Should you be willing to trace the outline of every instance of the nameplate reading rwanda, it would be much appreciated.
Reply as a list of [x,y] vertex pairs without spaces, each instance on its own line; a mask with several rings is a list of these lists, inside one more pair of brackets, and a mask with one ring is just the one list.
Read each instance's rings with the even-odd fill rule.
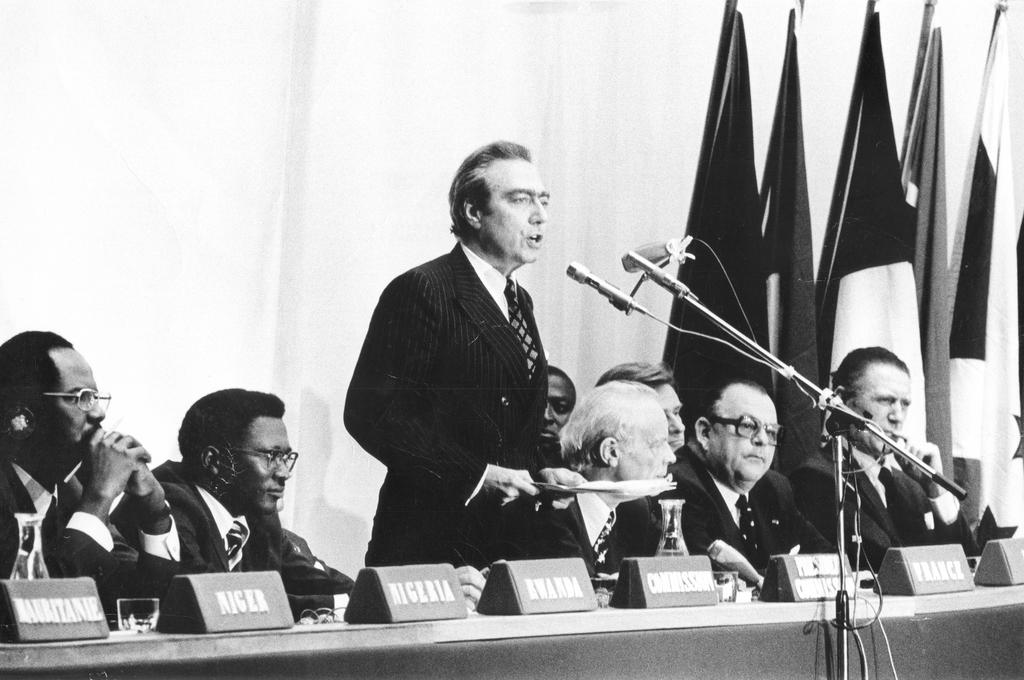
[[597,602],[584,561],[580,558],[563,558],[561,559],[501,561],[493,564],[477,608],[480,614],[528,614],[592,610],[597,608]]
[[69,579],[15,580],[0,581],[0,589],[3,593],[3,606],[2,624],[5,640],[17,642],[35,642],[105,638],[109,636],[109,627],[93,579],[89,578]]
[[619,608],[649,608],[706,605],[717,605],[718,593],[711,567],[710,559],[705,555],[683,557],[663,557],[627,558],[622,561],[615,590],[610,602],[611,606]]
[[[763,601],[794,602],[813,601],[834,598],[840,586],[840,562],[837,554],[799,554],[795,555],[777,555],[772,557],[768,567],[760,598]],[[850,568],[845,564],[845,572],[850,579]]]
[[877,583],[885,595],[921,595],[972,590],[974,583],[962,546],[956,544],[892,548],[887,550],[879,569]]
[[349,623],[392,623],[429,620],[466,618],[467,614],[465,600],[454,567],[449,564],[426,564],[418,565],[365,568],[359,572],[343,619]]
[[292,613],[279,573],[275,571],[182,575],[174,578],[163,601],[157,626],[158,632],[175,633],[210,633],[289,628],[292,624]]

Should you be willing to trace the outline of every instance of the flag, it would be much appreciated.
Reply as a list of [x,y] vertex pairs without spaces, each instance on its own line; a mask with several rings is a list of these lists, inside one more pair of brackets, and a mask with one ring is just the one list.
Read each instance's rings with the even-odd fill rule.
[[949,379],[949,339],[951,315],[945,191],[942,50],[941,28],[930,28],[930,4],[925,10],[923,33],[927,36],[917,72],[904,145],[902,180],[907,202],[916,209],[916,234],[913,263],[919,319],[921,350],[925,382],[926,439],[940,447],[944,472],[951,475],[953,471]]
[[975,138],[972,142],[973,167],[968,174],[970,190],[962,220],[962,252],[950,336],[953,447],[958,480],[970,494],[964,508],[970,519],[979,522],[978,541],[1012,535],[1021,524],[1024,511],[1024,462],[1020,455],[1020,401],[1019,370],[1018,279],[1016,250],[1018,230],[1014,204],[1008,101],[1008,52],[1005,10],[999,9],[996,16],[983,78]]
[[[815,384],[820,384],[815,326],[815,292],[813,252],[803,139],[800,86],[795,10],[791,10],[782,73],[761,191],[761,202],[766,260],[767,303],[770,346],[771,352]],[[789,380],[775,376],[774,398],[781,423],[785,425],[785,444],[778,451],[778,463],[783,471],[791,470],[818,451],[821,431],[821,421],[813,399],[802,393]]]
[[915,285],[912,266],[915,241],[915,216],[903,193],[881,47],[879,16],[869,4],[848,118],[818,274],[818,320],[819,364],[822,377],[831,374],[850,350],[867,346],[884,346],[899,356],[910,368],[913,404],[904,428],[911,440],[923,438],[924,394]]
[[[731,1],[726,7],[718,57],[686,233],[698,240],[689,248],[697,260],[680,267],[680,278],[709,309],[762,345],[767,346],[765,288],[760,268],[762,241],[758,190],[754,162],[751,105],[747,57],[742,15]],[[768,370],[712,339],[669,331],[663,358],[674,370],[689,424],[693,422],[698,395],[712,381],[726,373],[758,378],[766,386],[771,384]],[[671,309],[671,323],[692,332],[722,339],[723,333],[676,298]]]

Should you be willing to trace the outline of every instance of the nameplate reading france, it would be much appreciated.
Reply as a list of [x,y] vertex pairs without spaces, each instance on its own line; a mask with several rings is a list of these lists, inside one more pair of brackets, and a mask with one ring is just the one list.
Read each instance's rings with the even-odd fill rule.
[[467,614],[466,604],[454,567],[449,564],[424,564],[417,565],[365,568],[359,572],[343,619],[349,623],[392,623],[431,620],[465,618]]
[[574,611],[589,611],[597,608],[597,601],[584,563],[581,558],[563,558],[561,559],[502,561],[493,563],[477,608],[478,613],[495,615],[548,613]]
[[962,546],[957,544],[888,548],[878,572],[878,584],[885,595],[921,595],[972,590],[974,583]]
[[[761,601],[790,602],[814,601],[834,598],[840,587],[840,562],[837,554],[798,554],[796,555],[777,555],[772,557],[767,570],[764,584],[761,590]],[[849,578],[850,570],[847,563],[845,570]]]
[[1010,539],[995,539],[987,542],[983,551],[975,576],[976,585],[995,586],[1015,585],[1024,583],[1024,538],[1012,538]]
[[184,575],[174,578],[162,603],[157,631],[167,633],[212,633],[289,628],[293,621],[290,607],[278,571],[248,572]]
[[4,611],[2,616],[3,638],[15,642],[35,642],[105,638],[109,637],[109,626],[98,596],[94,580],[90,578],[69,579],[13,580],[0,581],[0,588],[3,592]]
[[709,557],[701,555],[685,557],[659,557],[627,558],[622,561],[615,590],[610,602],[611,606],[619,608],[651,608],[708,605],[717,605],[718,595]]

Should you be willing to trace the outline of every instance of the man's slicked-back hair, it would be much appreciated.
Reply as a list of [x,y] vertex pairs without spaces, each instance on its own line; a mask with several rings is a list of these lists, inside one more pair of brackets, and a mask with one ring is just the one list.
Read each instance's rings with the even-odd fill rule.
[[229,447],[237,444],[245,435],[252,422],[259,417],[282,418],[285,410],[282,400],[272,394],[235,388],[214,392],[202,397],[189,408],[185,415],[178,433],[178,442],[184,466],[197,471],[201,465],[201,453],[207,447]]
[[510,141],[496,141],[477,149],[464,160],[456,172],[451,184],[448,197],[451,220],[452,220],[451,232],[460,239],[472,233],[472,228],[465,217],[464,206],[470,204],[485,212],[490,199],[490,191],[483,174],[489,166],[496,161],[505,160],[521,160],[532,163],[531,152],[524,146]]
[[884,364],[892,366],[910,375],[908,365],[891,351],[882,347],[874,346],[855,349],[847,354],[832,375],[832,384],[834,388],[842,387],[851,392],[854,386],[872,364]]
[[640,383],[654,389],[664,384],[676,389],[676,382],[671,368],[664,362],[627,362],[612,367],[599,377],[596,384],[598,386],[614,381],[624,381]]
[[771,396],[762,384],[754,380],[745,377],[732,375],[722,377],[713,382],[702,394],[699,406],[699,415],[704,417],[715,415],[715,408],[727,389],[735,385],[743,385],[771,398]]
[[582,397],[560,434],[562,459],[566,467],[578,471],[588,467],[607,467],[600,455],[600,443],[609,436],[623,442],[629,435],[637,405],[643,403],[641,397],[646,396],[656,404],[657,396],[652,388],[635,382],[614,381],[594,388]]
[[73,349],[73,345],[60,335],[47,331],[25,331],[10,338],[0,346],[0,402],[6,407],[12,401],[19,401],[27,397],[37,397],[39,392],[55,389],[59,378],[59,373],[49,353],[54,349],[66,348]]

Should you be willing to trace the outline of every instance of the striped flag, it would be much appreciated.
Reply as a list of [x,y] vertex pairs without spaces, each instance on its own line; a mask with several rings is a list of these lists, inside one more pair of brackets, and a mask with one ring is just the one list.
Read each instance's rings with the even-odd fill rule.
[[860,56],[818,275],[818,320],[819,364],[823,376],[831,373],[850,350],[866,346],[886,346],[910,366],[913,404],[904,429],[913,440],[924,437],[924,394],[916,293],[912,265],[915,243],[915,216],[903,193],[881,47],[879,18],[871,2],[865,24]]
[[997,11],[983,78],[970,181],[970,193],[962,219],[962,253],[950,337],[953,448],[958,480],[968,490],[967,517],[979,522],[978,541],[1011,535],[1021,525],[1024,512],[1024,464],[1020,454],[1020,399],[1018,300],[1014,298],[1018,286],[1016,250],[1019,226],[1015,215],[1009,130],[1007,29],[1004,9]]
[[907,202],[916,209],[916,236],[913,261],[920,325],[921,352],[925,379],[926,438],[940,448],[944,472],[953,472],[949,379],[949,341],[951,309],[946,214],[944,151],[942,46],[941,27],[931,28],[932,5],[927,5],[922,30],[923,44],[916,74],[904,145],[902,180]]
[[[768,322],[771,352],[815,383],[820,385],[815,325],[815,291],[811,229],[804,151],[795,10],[790,11],[785,56],[761,192],[766,259]],[[817,452],[820,445],[821,421],[813,400],[795,388],[791,382],[776,376],[774,396],[780,420],[786,427],[786,445],[778,450],[778,463],[783,471],[789,471]]]
[[[686,233],[698,240],[689,248],[697,260],[680,268],[680,279],[687,284],[706,306],[764,346],[767,342],[764,280],[760,268],[750,264],[762,261],[762,235],[754,157],[749,76],[743,18],[731,0],[726,7],[718,57]],[[688,334],[680,335],[670,331],[663,358],[674,370],[678,383],[686,392],[680,395],[687,410],[687,421],[692,423],[697,397],[708,383],[724,373],[746,375],[770,386],[770,371],[714,341]],[[671,322],[692,332],[720,338],[724,335],[692,309],[676,298],[671,309]]]

